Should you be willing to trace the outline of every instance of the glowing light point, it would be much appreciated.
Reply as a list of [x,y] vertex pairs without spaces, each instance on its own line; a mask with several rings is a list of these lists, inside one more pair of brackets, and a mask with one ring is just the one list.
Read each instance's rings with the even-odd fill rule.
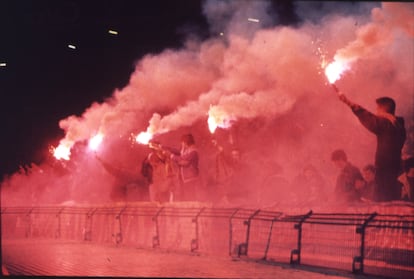
[[6,67],[7,65],[7,63],[3,62],[1,64],[0,62],[0,67]]
[[208,120],[207,120],[210,132],[213,134],[217,128],[218,127],[225,129],[231,128],[233,120],[237,120],[235,118],[224,111],[224,110],[217,106],[210,106],[210,108],[208,114],[209,115]]
[[220,32],[220,36],[224,36],[224,33],[222,32]]
[[68,44],[68,48],[72,49],[76,49],[76,46],[71,44]]
[[142,132],[136,136],[136,142],[143,144],[148,144],[151,139],[152,139],[153,135],[151,133],[147,132]]
[[208,123],[209,131],[213,134],[217,128],[218,126],[218,125],[214,118],[210,115],[208,118]]
[[329,82],[329,83],[333,84],[334,83],[341,78],[342,73],[350,68],[349,67],[345,62],[338,61],[334,61],[326,66],[325,70],[325,74]]
[[114,30],[110,30],[112,29],[108,30],[108,33],[112,35],[118,35],[118,32]]
[[89,140],[89,148],[92,150],[96,151],[100,145],[102,143],[103,139],[104,136],[101,134],[99,133],[93,137]]
[[70,147],[63,144],[60,144],[58,147],[53,150],[53,154],[55,158],[59,160],[63,159],[66,160],[70,160],[70,156],[71,152],[70,151]]
[[252,18],[248,18],[248,21],[257,23],[261,21],[258,19]]

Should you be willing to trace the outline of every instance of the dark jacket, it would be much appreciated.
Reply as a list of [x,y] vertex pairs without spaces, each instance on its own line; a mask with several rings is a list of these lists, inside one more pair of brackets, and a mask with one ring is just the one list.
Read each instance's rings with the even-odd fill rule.
[[354,114],[356,115],[363,126],[376,135],[377,139],[377,145],[375,159],[375,164],[377,168],[399,168],[401,160],[401,151],[406,138],[406,133],[404,125],[404,119],[400,117],[396,117],[396,121],[394,123],[389,119],[375,115],[360,106],[355,106],[353,109]]
[[355,187],[356,180],[363,180],[362,174],[360,172],[358,168],[349,163],[348,163],[341,172],[337,178],[335,192],[335,194],[338,200],[346,201],[348,202],[355,201],[359,200],[359,195]]

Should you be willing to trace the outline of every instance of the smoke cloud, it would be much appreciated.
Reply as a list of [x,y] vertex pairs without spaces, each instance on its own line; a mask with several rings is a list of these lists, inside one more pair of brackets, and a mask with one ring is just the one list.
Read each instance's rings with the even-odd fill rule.
[[[126,87],[115,91],[112,97],[102,103],[94,103],[80,116],[74,115],[60,121],[59,126],[66,132],[62,141],[72,146],[71,160],[67,162],[51,159],[38,166],[33,165],[5,179],[2,183],[2,203],[27,203],[27,192],[34,196],[32,203],[79,202],[109,202],[139,199],[138,189],[144,182],[139,170],[148,150],[146,146],[135,143],[131,136],[143,131],[149,131],[164,145],[179,146],[179,134],[190,131],[195,137],[201,158],[200,167],[203,180],[201,200],[223,202],[222,198],[212,196],[221,190],[218,156],[229,157],[235,149],[240,151],[242,173],[227,190],[234,196],[233,203],[263,207],[278,203],[316,205],[322,199],[333,202],[333,191],[337,171],[330,161],[330,153],[337,148],[344,149],[352,163],[360,168],[374,161],[375,137],[362,127],[350,110],[342,104],[327,83],[322,66],[334,60],[344,60],[351,65],[336,85],[351,99],[372,111],[377,97],[390,96],[397,101],[397,114],[403,116],[409,126],[413,122],[414,22],[414,5],[410,3],[319,3],[295,2],[296,12],[302,22],[294,27],[278,25],[278,18],[267,1],[206,1],[203,12],[209,22],[212,36],[205,41],[197,41],[191,36],[181,50],[166,50],[156,55],[149,54],[136,63],[136,68]],[[310,164],[318,172],[325,186],[313,192],[311,201],[302,194],[309,190],[296,180]],[[209,114],[229,123],[231,127],[216,130],[215,134],[210,134],[207,124]],[[87,149],[87,141],[98,132],[104,134],[103,142],[96,155]],[[212,140],[222,147],[220,154]]]

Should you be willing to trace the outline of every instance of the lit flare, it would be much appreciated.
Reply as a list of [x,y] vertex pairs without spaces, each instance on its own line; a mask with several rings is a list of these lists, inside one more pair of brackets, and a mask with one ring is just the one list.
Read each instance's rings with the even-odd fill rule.
[[136,142],[138,142],[138,143],[147,145],[153,137],[153,134],[147,131],[146,132],[142,132],[136,136]]
[[349,69],[349,65],[345,61],[335,60],[326,66],[325,70],[325,74],[330,84],[331,83],[332,84],[339,80],[344,72]]
[[209,115],[208,120],[207,120],[210,132],[213,134],[218,127],[226,129],[231,127],[233,118],[224,111],[218,107],[216,106],[211,106],[208,113]]
[[70,158],[71,152],[70,152],[72,144],[68,142],[61,142],[58,147],[54,148],[53,149],[53,155],[56,159],[60,160],[62,159],[66,160],[70,160]]
[[102,142],[103,140],[104,135],[100,133],[98,133],[89,140],[89,148],[94,151],[96,151]]

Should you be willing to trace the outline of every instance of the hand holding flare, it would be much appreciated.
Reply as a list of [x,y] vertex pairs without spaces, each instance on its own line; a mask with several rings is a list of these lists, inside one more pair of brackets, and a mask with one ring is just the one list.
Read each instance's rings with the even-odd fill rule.
[[336,85],[332,83],[331,85],[332,87],[338,95],[339,99],[347,105],[352,109],[354,109],[357,105],[355,104],[351,101],[340,91]]

